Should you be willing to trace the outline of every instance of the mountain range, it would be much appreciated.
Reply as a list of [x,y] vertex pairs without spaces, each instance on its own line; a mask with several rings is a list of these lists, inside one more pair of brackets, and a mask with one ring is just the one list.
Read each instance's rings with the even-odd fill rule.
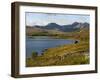
[[89,23],[85,23],[87,22],[83,23],[75,22],[74,23],[67,25],[60,25],[56,23],[50,23],[45,26],[41,25],[40,27],[40,25],[30,26],[26,26],[26,34],[29,35],[41,35],[39,34],[43,35],[46,34],[44,35],[49,34],[66,34],[64,33],[69,32],[82,31],[89,31]]
[[[70,32],[82,29],[83,28],[89,29],[89,23],[85,22],[85,23],[74,22],[74,23],[67,25],[60,25],[56,23],[50,23],[45,26],[35,25],[36,26],[31,26],[31,28],[33,27],[34,28],[48,30],[56,30],[64,32]],[[29,27],[30,27],[30,26],[26,26]]]

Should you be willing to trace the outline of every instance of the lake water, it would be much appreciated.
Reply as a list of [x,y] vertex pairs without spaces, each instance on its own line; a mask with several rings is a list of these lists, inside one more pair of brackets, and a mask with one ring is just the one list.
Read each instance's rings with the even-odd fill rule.
[[40,55],[41,55],[44,50],[50,48],[55,47],[66,44],[72,44],[76,41],[75,40],[71,40],[67,39],[69,40],[65,39],[56,39],[46,36],[37,36],[33,37],[26,37],[26,57],[30,57],[33,51],[37,52],[39,56]]

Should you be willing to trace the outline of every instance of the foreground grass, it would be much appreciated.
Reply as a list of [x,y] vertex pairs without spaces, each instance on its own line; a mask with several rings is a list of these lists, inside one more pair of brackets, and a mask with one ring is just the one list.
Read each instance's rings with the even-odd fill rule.
[[29,67],[42,66],[46,66],[61,65],[74,65],[85,64],[89,64],[89,59],[88,55],[89,53],[88,49],[89,45],[88,47],[88,41],[87,43],[83,42],[82,42],[78,44],[67,45],[61,46],[54,48],[50,48],[45,51],[44,50],[44,55],[35,57],[36,58],[27,58],[26,62],[26,66]]

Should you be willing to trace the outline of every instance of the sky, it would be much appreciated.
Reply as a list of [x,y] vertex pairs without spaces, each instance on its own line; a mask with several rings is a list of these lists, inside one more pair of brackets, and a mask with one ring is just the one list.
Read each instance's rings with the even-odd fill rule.
[[82,15],[76,14],[67,14],[53,13],[40,13],[26,12],[25,17],[26,15],[26,25],[30,26],[39,25],[45,26],[46,25],[49,23],[56,23],[60,25],[66,25],[71,24],[75,22],[83,22],[81,23],[88,22],[89,24],[90,20],[90,16],[88,15],[84,15],[80,14]]

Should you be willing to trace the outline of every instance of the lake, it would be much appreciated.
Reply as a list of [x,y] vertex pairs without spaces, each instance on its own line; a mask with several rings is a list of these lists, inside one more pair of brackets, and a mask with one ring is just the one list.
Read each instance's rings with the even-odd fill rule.
[[26,57],[30,57],[33,51],[37,52],[39,56],[40,55],[41,55],[44,50],[46,49],[55,47],[60,46],[66,44],[74,44],[75,40],[63,39],[57,39],[47,36],[37,36],[31,37],[33,36],[29,37],[27,35],[26,40]]

